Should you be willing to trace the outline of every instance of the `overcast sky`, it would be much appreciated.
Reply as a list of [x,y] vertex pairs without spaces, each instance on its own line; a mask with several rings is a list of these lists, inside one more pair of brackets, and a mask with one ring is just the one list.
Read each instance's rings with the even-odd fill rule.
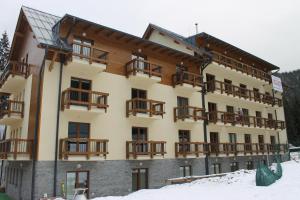
[[282,71],[287,71],[300,69],[300,0],[180,0],[84,0],[1,0],[0,25],[0,32],[7,30],[11,41],[21,6],[23,5],[61,16],[67,13],[110,27],[136,35],[141,37],[149,22],[153,23],[182,35],[189,36],[195,33],[195,22],[199,23],[199,32],[206,32],[268,61],[280,67]]

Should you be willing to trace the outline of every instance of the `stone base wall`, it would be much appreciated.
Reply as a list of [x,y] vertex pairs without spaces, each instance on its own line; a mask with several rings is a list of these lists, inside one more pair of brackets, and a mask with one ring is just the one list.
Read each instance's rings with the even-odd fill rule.
[[[192,175],[205,175],[205,158],[183,158],[181,159],[169,159],[147,160],[120,160],[112,161],[108,160],[104,161],[58,161],[58,169],[56,190],[59,197],[62,193],[61,188],[62,183],[66,184],[66,173],[69,171],[89,171],[89,192],[90,198],[101,196],[108,196],[125,195],[131,193],[132,179],[132,168],[148,168],[149,178],[148,182],[149,188],[159,188],[166,185],[166,180],[170,178],[175,178],[180,176],[180,166],[190,165],[192,168]],[[7,194],[16,200],[30,200],[31,189],[32,161],[23,162],[19,161],[4,161],[4,168],[14,169],[18,171],[17,180],[12,182],[6,169],[3,173],[2,182],[6,187]],[[46,193],[50,198],[53,194],[54,161],[36,161],[35,190],[35,200],[40,198]],[[239,162],[239,169],[246,168],[246,162],[252,160],[256,169],[257,164],[263,160],[269,160],[270,163],[274,161],[275,156],[257,155],[253,156],[219,157],[208,157],[210,173],[213,173],[213,163],[221,163],[222,172],[230,172],[230,162]],[[282,155],[282,160],[285,161],[288,159],[288,155]]]

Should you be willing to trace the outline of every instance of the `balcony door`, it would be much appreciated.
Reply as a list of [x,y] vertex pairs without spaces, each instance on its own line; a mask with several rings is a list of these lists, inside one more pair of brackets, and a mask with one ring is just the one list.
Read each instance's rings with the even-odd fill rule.
[[[89,172],[87,171],[75,171],[73,172],[67,172],[66,177],[66,199],[68,200],[72,200],[74,196],[74,190],[77,188],[85,188],[89,189]],[[88,189],[85,193],[86,198],[88,198],[89,194]]]
[[235,119],[234,121],[235,117],[234,112],[234,107],[232,106],[226,106],[226,110],[227,114],[226,112],[226,118],[223,120],[226,120],[226,122],[234,123]]
[[270,136],[270,144],[271,142],[270,150],[274,151],[275,149],[276,141],[275,136]]
[[132,169],[132,191],[136,191],[142,189],[147,189],[148,187],[148,169],[144,168],[138,168],[136,169]]
[[218,132],[210,132],[210,136],[211,150],[212,153],[218,153],[219,151],[219,136]]
[[137,152],[141,154],[145,153],[145,155],[148,151],[148,142],[147,144],[148,138],[148,132],[147,128],[143,127],[132,127],[132,141],[136,142],[135,147]]
[[264,150],[264,136],[262,135],[258,135],[258,136],[259,150],[262,151]]
[[208,102],[208,108],[209,116],[208,114],[209,120],[210,121],[217,122],[217,104],[215,103]]
[[255,101],[260,101],[260,96],[259,89],[255,88],[253,88],[253,92]]
[[135,89],[133,88],[131,92],[131,95],[132,99],[138,99],[138,100],[133,102],[133,106],[132,104],[133,109],[137,109],[139,113],[143,113],[147,112],[147,102],[145,101],[147,98],[147,91],[145,90]]
[[207,88],[208,91],[214,91],[215,89],[215,76],[210,74],[206,74]]
[[186,117],[189,113],[189,108],[188,110],[189,103],[189,99],[185,97],[179,97],[178,95],[177,99],[178,113],[178,117],[179,119],[183,119],[186,118]]
[[[68,151],[70,152],[74,152],[78,153],[82,152],[83,153],[88,151],[88,141],[87,141],[90,136],[90,124],[88,123],[70,122],[69,121],[68,130],[68,137],[70,140],[68,143]],[[73,142],[72,140],[73,138]]]
[[179,135],[179,152],[189,152],[190,150],[190,145],[186,143],[189,143],[190,141],[190,131],[188,130],[179,130],[178,137]]
[[228,94],[232,94],[233,93],[232,82],[231,80],[225,79],[224,80],[224,84],[225,92]]
[[134,62],[134,67],[135,69],[139,69],[141,71],[139,72],[144,72],[144,70],[146,70],[148,66],[147,65],[144,61],[148,60],[146,59],[148,58],[144,55],[138,53],[134,53],[133,55],[132,53],[132,60],[136,59],[136,62]]
[[94,41],[81,38],[75,38],[73,41],[73,55],[74,53],[75,57],[79,57],[77,58],[88,60],[91,54],[91,48],[93,44],[93,42]]
[[233,151],[232,152],[236,151],[236,147],[237,139],[236,133],[229,133],[229,151]]
[[244,124],[249,125],[250,125],[249,110],[244,108],[242,109],[243,117],[242,115],[243,119],[242,119]]
[[245,150],[248,151],[252,151],[251,139],[251,135],[249,134],[245,134],[244,136],[245,146]]
[[243,84],[240,84],[240,95],[243,97],[248,97],[247,90],[247,86]]
[[262,113],[260,111],[256,111],[256,122],[258,127],[262,127]]
[[72,102],[72,104],[78,105],[82,105],[82,103],[90,102],[89,101],[89,97],[92,86],[92,82],[89,80],[88,80],[77,78],[72,77],[71,80],[70,86],[71,86],[70,98]]
[[274,122],[272,113],[268,113],[268,124],[269,128],[273,128],[274,126]]

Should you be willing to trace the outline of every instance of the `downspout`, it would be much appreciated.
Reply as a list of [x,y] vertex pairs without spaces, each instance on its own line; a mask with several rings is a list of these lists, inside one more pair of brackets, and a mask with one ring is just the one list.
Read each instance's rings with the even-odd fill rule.
[[35,117],[34,137],[32,152],[32,175],[31,182],[32,180],[31,193],[31,200],[34,200],[35,184],[36,166],[36,157],[38,138],[39,123],[40,121],[39,115],[41,107],[41,84],[44,70],[45,66],[45,63],[48,52],[48,46],[46,46],[45,49],[45,53],[44,57],[39,73],[38,85],[37,90],[37,101]]
[[[2,158],[1,163],[1,167],[0,182],[0,187],[2,185],[2,181],[3,167],[4,161]],[[5,126],[3,133],[3,135],[1,139],[4,140],[6,138],[6,134],[7,126]]]
[[[204,142],[206,145],[207,141],[207,130],[208,120],[206,116],[206,120],[205,118],[203,125],[204,138]],[[201,93],[202,103],[202,107],[205,111],[206,109],[206,104],[205,99],[206,89],[204,88],[203,87]],[[208,175],[209,175],[209,167],[208,158],[208,154],[205,154],[205,174]],[[204,73],[205,68],[206,68],[211,61],[211,60],[205,64],[204,65],[200,67],[201,71],[201,75],[205,74]],[[204,147],[205,149],[205,146]]]
[[58,157],[58,152],[59,134],[60,116],[60,110],[61,96],[62,78],[63,67],[65,60],[65,56],[61,54],[60,57],[60,66],[59,83],[58,91],[57,108],[57,114],[56,127],[56,131],[55,148],[55,153],[54,170],[53,188],[53,196],[56,196],[57,190],[56,184],[57,182],[57,175]]

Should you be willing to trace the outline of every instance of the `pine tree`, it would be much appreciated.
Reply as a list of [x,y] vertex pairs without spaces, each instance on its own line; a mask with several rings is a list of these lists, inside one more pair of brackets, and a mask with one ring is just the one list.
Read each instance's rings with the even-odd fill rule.
[[8,61],[9,53],[10,52],[10,48],[8,36],[6,31],[2,34],[2,38],[0,40],[0,70],[3,70],[5,66]]

